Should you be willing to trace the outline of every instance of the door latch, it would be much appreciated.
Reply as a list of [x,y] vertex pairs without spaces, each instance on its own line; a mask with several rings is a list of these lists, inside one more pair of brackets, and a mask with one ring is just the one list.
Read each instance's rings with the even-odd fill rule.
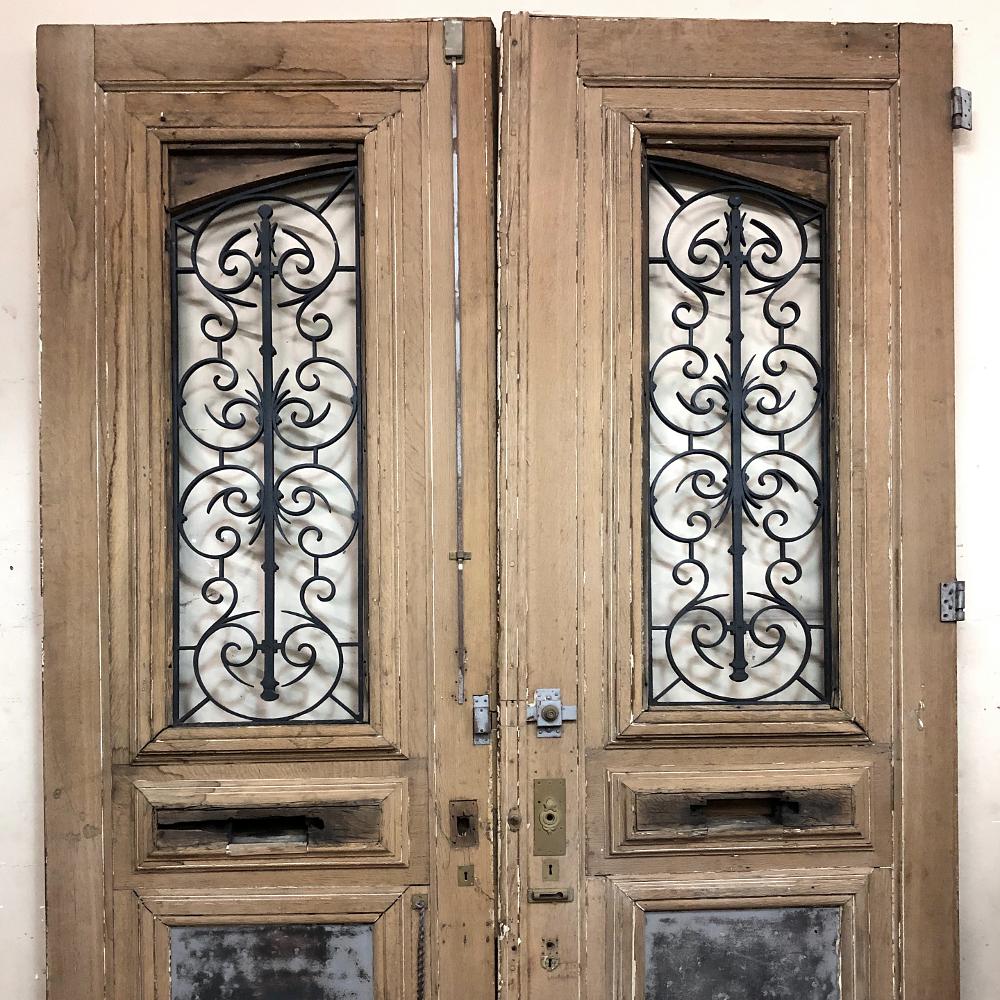
[[536,689],[534,703],[527,706],[526,718],[529,723],[534,722],[537,728],[537,737],[542,738],[559,738],[562,734],[562,725],[564,721],[577,721],[577,706],[564,705],[561,700],[561,689]]

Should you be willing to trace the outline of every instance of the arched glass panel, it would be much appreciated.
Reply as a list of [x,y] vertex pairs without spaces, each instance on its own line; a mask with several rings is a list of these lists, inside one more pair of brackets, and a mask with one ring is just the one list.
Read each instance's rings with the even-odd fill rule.
[[361,722],[365,715],[365,677],[362,638],[363,471],[358,162],[341,156],[335,164],[237,188],[174,213],[170,227],[173,342],[174,622],[174,718],[177,723]]
[[826,216],[824,205],[770,186],[667,157],[647,157],[649,241],[648,274],[647,493],[647,581],[649,620],[648,703],[652,706],[731,703],[827,704],[833,690],[831,626],[831,551]]

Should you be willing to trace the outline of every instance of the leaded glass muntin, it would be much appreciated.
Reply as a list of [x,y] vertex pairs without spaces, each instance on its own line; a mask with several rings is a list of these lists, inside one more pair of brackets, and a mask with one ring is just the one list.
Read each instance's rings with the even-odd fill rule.
[[[292,723],[364,723],[368,712],[364,633],[367,602],[365,571],[362,261],[363,220],[360,148],[338,146],[328,164],[288,170],[298,150],[274,149],[281,169],[273,175],[176,208],[169,215],[167,235],[171,323],[173,574],[173,720],[176,725],[246,725]],[[192,481],[182,484],[184,438],[194,434],[186,418],[188,379],[201,367],[217,370],[210,382],[219,394],[211,423],[228,434],[250,427],[252,435],[243,443],[218,448],[218,467],[230,468],[230,458],[255,447],[257,454],[238,467],[245,482],[222,484],[204,505],[239,520],[243,529],[216,529],[215,540],[223,552],[216,573],[195,584],[204,602],[221,610],[195,644],[184,643],[185,552],[193,549],[185,532]],[[198,318],[199,334],[215,353],[186,364],[183,322],[184,276],[195,279],[213,306]],[[337,586],[323,562],[347,555],[354,573],[349,596],[354,616],[354,635],[339,636],[322,611],[337,599]],[[245,541],[259,548],[259,608],[241,608],[239,588],[226,580],[226,560],[238,554]],[[229,687],[254,692],[251,707],[226,703],[205,680],[197,656],[210,636],[223,640],[213,669],[226,671]],[[305,580],[298,581],[298,605],[281,604],[281,585],[280,548],[313,565]],[[254,365],[237,372],[225,357],[226,346],[245,334],[259,337]],[[293,526],[292,521],[323,511],[343,522],[340,541],[323,548],[324,526]],[[206,278],[197,241],[228,223],[230,231],[213,239],[215,282]],[[291,331],[304,355],[285,364],[279,339]],[[184,654],[193,656],[187,683],[195,682],[197,703],[184,702]],[[307,477],[324,476],[340,490],[338,499],[328,495]],[[345,240],[325,215],[335,212],[350,220]],[[349,302],[350,321],[334,316],[333,294]],[[350,453],[347,464],[324,460],[327,449],[338,446]],[[341,419],[334,429],[322,426],[334,410],[332,400],[340,407]],[[281,463],[280,449],[302,455],[299,461]],[[260,318],[256,330],[242,318],[247,311]],[[207,704],[215,711],[210,718],[196,718]],[[345,364],[334,351],[352,354],[354,362]],[[310,242],[309,225],[322,237]],[[345,675],[351,689],[341,698]],[[330,386],[330,371],[341,385]],[[306,439],[317,428],[321,438]]]
[[[643,380],[643,544],[646,626],[645,702],[651,709],[788,706],[825,709],[837,703],[832,462],[831,227],[827,202],[703,163],[678,151],[646,151],[643,162],[646,234],[643,267],[645,295]],[[717,472],[705,467],[689,469],[685,478],[700,501],[714,514],[686,511],[685,526],[707,525],[705,536],[729,522],[725,548],[730,586],[714,585],[710,570],[692,548],[669,570],[670,584],[678,592],[690,587],[692,594],[669,620],[657,620],[655,566],[657,536],[671,531],[656,515],[656,476],[664,470],[653,454],[653,441],[663,417],[658,379],[665,355],[687,351],[688,359],[678,370],[691,384],[686,402],[675,397],[691,416],[718,415],[731,436],[723,444],[729,455],[700,446],[711,437],[703,426],[687,437],[686,451],[705,453],[705,461],[722,460]],[[796,541],[809,536],[817,598],[811,615],[803,616],[771,586],[751,592],[754,599],[769,601],[799,626],[803,653],[800,667],[744,693],[786,646],[789,629],[779,621],[767,621],[767,606],[747,612],[747,586],[735,587],[754,538],[747,538],[747,524],[778,549],[769,565],[772,584],[798,583],[803,571],[763,526],[780,529],[784,515],[761,508],[785,489],[790,495],[803,492],[803,482],[812,488],[815,521]],[[816,451],[812,463],[803,461],[798,482],[782,469],[747,470],[750,464],[788,446],[774,433],[776,447],[742,454],[748,416],[779,417],[802,387],[783,397],[780,382],[790,368],[774,355],[789,350],[813,376],[810,414],[787,430],[792,434],[810,422]],[[806,266],[814,268],[813,349],[800,351],[788,337],[802,318],[799,303],[780,295]],[[684,291],[669,304],[670,327],[678,339],[666,349],[655,349],[657,306],[653,284],[659,267]],[[724,345],[710,353],[697,347],[696,333],[711,317],[711,296],[740,304],[725,316]],[[671,225],[695,203],[707,204],[716,201],[715,219],[696,226],[681,253],[671,252]],[[761,353],[743,352],[746,301],[753,295],[762,303],[758,320],[774,333],[775,342]],[[684,617],[688,617],[685,653],[698,659],[698,669],[725,672],[726,684],[709,688],[688,676],[672,642]],[[788,258],[787,248],[761,211],[779,212],[800,242],[786,271],[763,272]],[[657,229],[650,201],[659,194],[672,198],[673,209],[665,228]],[[721,599],[732,599],[728,615],[710,604]],[[737,465],[744,473],[731,482],[723,470]],[[747,655],[747,642],[756,646],[757,662]],[[735,238],[741,250],[733,255],[729,245]],[[802,678],[812,657],[812,678]],[[729,656],[712,656],[728,644]]]

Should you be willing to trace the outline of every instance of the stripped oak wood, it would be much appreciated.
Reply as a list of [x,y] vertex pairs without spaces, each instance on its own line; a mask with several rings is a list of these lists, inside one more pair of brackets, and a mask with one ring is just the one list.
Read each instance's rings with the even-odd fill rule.
[[[844,910],[843,985],[847,997],[956,996],[954,632],[936,621],[937,581],[953,574],[951,250],[929,256],[925,246],[950,240],[949,35],[934,27],[515,17],[505,21],[501,181],[501,688],[505,698],[501,801],[501,918],[510,928],[500,985],[512,995],[642,997],[642,910],[703,905],[705,884],[728,883],[726,905],[777,905],[793,856],[805,880],[852,880],[858,891],[824,896]],[[834,241],[831,306],[835,399],[839,689],[831,708],[647,710],[642,685],[645,624],[641,566],[644,259],[642,144],[691,150],[797,149],[783,179],[814,192],[824,179]],[[858,822],[827,840],[777,846],[765,827],[697,845],[639,827],[635,788],[655,788],[671,774],[690,795],[743,795],[751,767],[755,788],[823,797],[837,774],[839,806],[862,803]],[[535,776],[566,776],[569,846],[557,881],[586,904],[533,905],[527,890],[542,886],[525,810]],[[539,741],[523,723],[523,703],[537,687],[557,686],[581,714],[558,741]],[[558,937],[562,965],[548,973],[540,963],[542,941]],[[816,150],[825,149],[826,169],[800,176]],[[585,852],[577,848],[579,813],[587,813]],[[773,161],[750,173],[775,178]]]
[[100,628],[96,437],[96,292],[95,241],[97,208],[93,187],[95,156],[94,58],[93,27],[40,28],[38,37],[41,302],[41,323],[44,335],[41,363],[41,505],[44,607],[43,632],[43,730],[45,793],[47,972],[50,997],[103,996],[104,989],[106,822],[106,785]]
[[[44,387],[43,466],[48,677],[45,693],[50,998],[165,996],[169,921],[376,920],[376,994],[401,999],[416,997],[418,896],[427,908],[426,986],[483,998],[493,995],[494,940],[490,746],[471,752],[471,705],[455,705],[454,478],[454,361],[449,72],[443,60],[440,22],[50,28],[40,31]],[[164,207],[171,203],[171,158],[224,150],[326,147],[360,143],[365,210],[364,259],[368,373],[370,558],[370,648],[374,669],[370,724],[348,727],[177,727],[170,714],[169,436],[169,304],[163,254]],[[470,691],[488,691],[495,676],[494,377],[490,357],[495,339],[493,221],[494,145],[491,122],[495,95],[492,23],[466,22],[466,62],[460,67],[463,267],[465,271],[467,541],[476,561],[466,569]],[[356,809],[312,856],[285,844],[222,844],[217,829],[193,831],[187,847],[157,836],[156,814],[196,825],[222,813],[282,818],[301,805],[334,820],[353,804]],[[475,852],[451,844],[441,827],[455,798],[479,800],[482,836]],[[225,188],[262,176],[260,158],[252,154],[220,183]],[[460,885],[458,867],[475,863],[475,886]],[[186,196],[211,194],[195,176]],[[469,956],[486,975],[468,980]]]

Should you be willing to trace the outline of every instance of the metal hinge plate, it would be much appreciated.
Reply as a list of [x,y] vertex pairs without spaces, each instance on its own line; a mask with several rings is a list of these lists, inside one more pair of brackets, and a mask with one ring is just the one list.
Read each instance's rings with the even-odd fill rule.
[[447,62],[464,63],[464,22],[459,19],[447,19],[443,22],[444,40],[444,57]]
[[951,91],[952,107],[952,128],[972,131],[972,95],[970,90],[956,87]]
[[940,621],[945,623],[965,621],[966,584],[964,580],[953,580],[939,583],[939,604]]
[[489,694],[473,695],[473,745],[486,745],[490,743],[492,725]]

